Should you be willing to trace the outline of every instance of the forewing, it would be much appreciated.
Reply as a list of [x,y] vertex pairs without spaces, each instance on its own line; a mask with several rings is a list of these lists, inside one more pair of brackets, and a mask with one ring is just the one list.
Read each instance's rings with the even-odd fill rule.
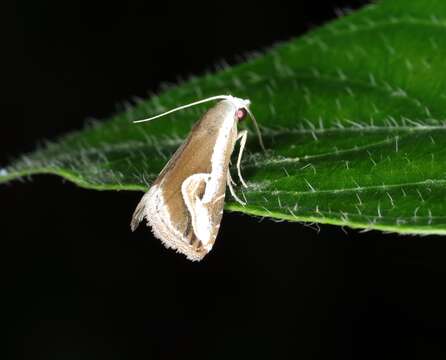
[[[151,226],[156,237],[160,238],[167,247],[172,247],[183,253],[192,260],[199,260],[210,250],[217,234],[223,211],[226,182],[219,184],[217,195],[211,202],[205,204],[200,202],[207,185],[206,177],[210,176],[212,169],[211,159],[222,123],[233,110],[228,104],[221,102],[208,111],[194,127],[185,142],[175,153],[172,158],[161,172],[157,179],[136,208],[132,221],[132,228],[136,228],[137,224],[145,218]],[[224,158],[222,170],[226,175],[236,133],[236,126],[233,131],[228,137],[228,144],[224,149]],[[198,240],[196,230],[200,234],[208,233],[205,243]]]

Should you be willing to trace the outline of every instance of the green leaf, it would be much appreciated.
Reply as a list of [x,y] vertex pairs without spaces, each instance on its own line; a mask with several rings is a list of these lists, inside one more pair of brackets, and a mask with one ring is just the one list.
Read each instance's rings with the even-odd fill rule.
[[446,2],[442,0],[388,0],[372,5],[313,31],[302,37],[280,45],[264,54],[239,65],[197,78],[164,91],[158,96],[143,100],[107,121],[97,123],[21,158],[0,172],[0,181],[8,181],[18,177],[41,173],[58,174],[88,189],[145,190],[209,104],[186,110],[147,124],[134,125],[130,122],[203,97],[227,93],[251,99],[253,111],[261,125],[268,153],[263,155],[252,131],[242,167],[249,189],[238,188],[239,194],[247,199],[248,205],[243,207],[228,197],[226,208],[250,214],[290,220],[346,225],[351,227],[411,233],[446,234],[446,73],[444,69],[446,54]]

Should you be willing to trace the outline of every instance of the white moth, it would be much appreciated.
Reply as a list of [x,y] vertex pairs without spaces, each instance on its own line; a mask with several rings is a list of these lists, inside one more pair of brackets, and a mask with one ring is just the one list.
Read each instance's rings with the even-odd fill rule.
[[240,165],[247,136],[247,130],[238,132],[237,125],[248,113],[254,122],[263,149],[263,144],[256,121],[249,109],[250,101],[228,95],[219,95],[182,106],[148,119],[140,120],[135,122],[148,121],[194,105],[213,100],[220,100],[216,105],[209,109],[194,126],[186,140],[175,153],[136,207],[130,224],[133,232],[144,218],[151,227],[154,235],[168,248],[172,248],[183,254],[190,260],[199,261],[211,250],[217,236],[223,212],[226,185],[235,200],[241,204],[246,204],[236,196],[229,170],[230,160],[236,141],[240,139],[240,149],[237,160],[237,168],[239,179],[243,186],[247,186],[241,175]]

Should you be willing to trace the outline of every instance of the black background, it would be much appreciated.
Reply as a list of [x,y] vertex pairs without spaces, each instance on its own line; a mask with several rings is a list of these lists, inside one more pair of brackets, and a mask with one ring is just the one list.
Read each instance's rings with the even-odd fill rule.
[[[323,225],[320,232],[298,223],[279,223],[226,212],[215,248],[202,263],[192,263],[166,249],[144,228],[133,234],[129,230],[129,218],[141,194],[134,192],[100,192],[81,189],[56,177],[39,175],[32,180],[0,186],[3,326],[7,332],[4,359],[168,359],[207,358],[211,359],[246,358],[308,359],[445,358],[446,353],[445,238],[388,235],[377,232],[362,233]],[[0,166],[22,153],[33,150],[38,142],[80,128],[87,117],[104,118],[115,112],[117,103],[158,90],[161,82],[170,82],[211,69],[222,59],[234,64],[239,56],[288,39],[336,17],[337,7],[359,8],[365,1],[294,1],[292,6],[283,1],[249,3],[239,2],[176,3],[169,1],[84,2],[14,1],[3,13],[1,51]]]

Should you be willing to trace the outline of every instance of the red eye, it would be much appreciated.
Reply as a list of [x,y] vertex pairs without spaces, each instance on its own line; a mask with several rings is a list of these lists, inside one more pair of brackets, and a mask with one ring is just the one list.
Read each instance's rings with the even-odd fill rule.
[[245,108],[241,108],[237,110],[235,115],[236,117],[239,121],[243,119],[247,114],[247,112]]

